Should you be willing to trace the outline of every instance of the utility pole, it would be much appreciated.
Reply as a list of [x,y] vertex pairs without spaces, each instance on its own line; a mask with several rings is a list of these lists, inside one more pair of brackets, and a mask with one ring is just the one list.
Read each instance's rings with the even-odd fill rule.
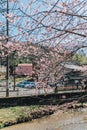
[[13,57],[13,62],[14,60],[13,65],[13,74],[14,84],[13,91],[15,91],[15,84],[16,86],[15,77],[15,52],[14,50]]
[[13,91],[15,91],[15,84],[16,86],[15,77],[15,64],[14,66],[14,86]]
[[[9,95],[9,59],[7,54],[6,60],[7,64],[6,69],[6,97],[10,96]],[[7,1],[7,7],[6,11],[7,15],[6,20],[6,44],[8,44],[9,32],[9,23],[8,19],[9,9],[9,5],[8,0]],[[7,51],[7,53],[8,53],[8,52]]]

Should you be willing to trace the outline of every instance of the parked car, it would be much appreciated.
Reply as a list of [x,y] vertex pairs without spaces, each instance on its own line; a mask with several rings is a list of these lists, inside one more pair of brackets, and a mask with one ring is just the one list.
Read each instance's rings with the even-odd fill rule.
[[62,81],[58,80],[58,81],[53,83],[51,82],[47,82],[47,86],[48,85],[51,87],[62,87],[63,85]]
[[26,87],[24,88],[35,88],[36,87],[35,82],[30,82],[24,86]]
[[59,80],[56,84],[57,87],[62,87],[63,85],[64,84],[60,81]]
[[21,82],[17,84],[17,87],[22,87],[22,89],[25,85],[26,84]]
[[28,80],[25,80],[17,84],[18,87],[20,87],[24,88],[28,86],[34,86],[35,88],[35,82],[32,82]]
[[23,81],[17,84],[18,87],[24,87],[27,82],[26,80],[24,81]]
[[55,87],[55,83],[47,82],[47,86],[48,85],[51,87]]

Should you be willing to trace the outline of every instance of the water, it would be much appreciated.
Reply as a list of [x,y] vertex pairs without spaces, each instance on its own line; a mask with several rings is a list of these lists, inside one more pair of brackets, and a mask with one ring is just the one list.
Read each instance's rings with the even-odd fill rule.
[[85,117],[87,117],[87,109],[86,111],[78,112],[66,112],[64,113],[60,111],[48,117],[43,117],[45,118],[35,120],[31,122],[25,123],[20,124],[12,126],[5,128],[1,129],[4,130],[87,130],[87,122],[86,122],[87,120],[84,120]]
[[60,129],[55,129],[58,130],[87,130],[87,123],[75,123],[77,124],[72,125],[74,124],[65,125],[67,126],[60,127]]

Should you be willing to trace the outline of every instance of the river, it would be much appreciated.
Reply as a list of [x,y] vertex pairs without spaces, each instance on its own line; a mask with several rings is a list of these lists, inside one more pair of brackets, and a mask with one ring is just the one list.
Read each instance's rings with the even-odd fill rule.
[[23,123],[12,126],[1,129],[4,130],[87,130],[87,108],[85,109],[84,109],[77,111],[72,112],[70,111],[67,112],[59,111],[48,117],[45,117],[41,119],[37,119],[32,121],[33,122]]

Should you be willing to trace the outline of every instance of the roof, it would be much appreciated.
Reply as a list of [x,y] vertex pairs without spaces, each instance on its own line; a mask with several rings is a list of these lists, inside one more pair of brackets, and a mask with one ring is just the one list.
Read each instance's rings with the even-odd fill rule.
[[64,67],[68,69],[70,69],[76,71],[81,71],[83,72],[87,71],[87,65],[80,66],[76,65],[65,64]]
[[68,77],[73,80],[78,79],[78,80],[82,79],[86,79],[87,77],[87,75],[83,76],[79,76],[71,77]]

